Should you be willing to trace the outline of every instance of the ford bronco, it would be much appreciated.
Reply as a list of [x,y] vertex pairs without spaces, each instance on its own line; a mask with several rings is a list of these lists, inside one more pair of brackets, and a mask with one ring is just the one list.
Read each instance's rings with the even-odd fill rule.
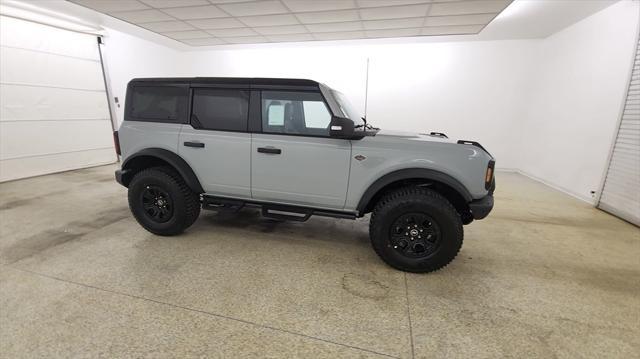
[[412,134],[381,130],[370,125],[357,112],[342,93],[316,81],[299,79],[239,78],[156,78],[131,80],[127,89],[124,121],[114,136],[116,150],[122,159],[121,169],[116,171],[116,180],[128,189],[128,202],[134,217],[146,230],[159,235],[177,235],[196,222],[201,209],[236,211],[244,207],[260,208],[263,216],[284,220],[304,221],[313,215],[355,219],[371,213],[369,231],[373,250],[390,266],[404,271],[429,272],[440,269],[452,261],[462,246],[464,224],[486,217],[493,207],[494,175],[494,159],[479,143],[465,140],[453,141],[441,133]]

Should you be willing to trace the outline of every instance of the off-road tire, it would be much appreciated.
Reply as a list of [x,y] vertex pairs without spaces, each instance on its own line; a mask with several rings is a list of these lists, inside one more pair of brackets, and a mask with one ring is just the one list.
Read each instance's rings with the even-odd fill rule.
[[[397,269],[409,272],[423,273],[435,271],[444,267],[454,259],[462,246],[463,238],[463,228],[461,219],[454,207],[448,200],[438,193],[427,188],[411,186],[401,188],[393,191],[384,196],[376,205],[372,213],[370,223],[370,237],[374,250],[384,262]],[[425,257],[419,258],[410,257],[402,254],[392,242],[391,235],[392,227],[400,217],[412,213],[421,213],[431,218],[437,225],[440,235],[439,244],[432,253]]]
[[[169,167],[154,167],[140,171],[134,176],[129,185],[128,192],[128,198],[130,210],[140,225],[150,232],[158,235],[167,236],[176,235],[181,233],[193,224],[198,217],[200,212],[200,204],[199,195],[191,190],[186,184],[182,178],[176,171]],[[172,207],[170,216],[169,216],[161,222],[155,221],[149,213],[145,211],[142,199],[143,191],[149,187],[156,188],[162,191],[168,195]]]

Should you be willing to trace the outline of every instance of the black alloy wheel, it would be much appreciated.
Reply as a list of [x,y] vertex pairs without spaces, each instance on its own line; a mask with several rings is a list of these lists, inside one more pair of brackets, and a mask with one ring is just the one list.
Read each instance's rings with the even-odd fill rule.
[[408,213],[400,216],[394,221],[391,227],[390,239],[394,248],[403,255],[412,258],[422,258],[430,256],[437,251],[441,238],[441,233],[438,224],[429,216],[423,213]]
[[165,223],[172,217],[174,209],[173,201],[169,193],[160,187],[152,185],[146,187],[141,193],[140,198],[145,214],[153,221],[159,223]]

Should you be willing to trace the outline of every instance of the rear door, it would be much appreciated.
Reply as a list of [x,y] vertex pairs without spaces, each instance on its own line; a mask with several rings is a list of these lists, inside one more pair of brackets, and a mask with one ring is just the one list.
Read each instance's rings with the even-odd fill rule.
[[329,138],[329,126],[331,114],[320,92],[276,91],[263,90],[261,96],[262,133],[253,133],[251,153],[252,173],[252,198],[260,200],[339,210],[344,207],[348,183],[351,152],[351,142],[348,140]]
[[216,195],[250,199],[250,164],[251,136],[247,131],[250,93],[250,89],[197,87],[192,89],[192,99],[190,123],[183,126],[178,142],[179,154],[192,168],[202,185],[206,193]]

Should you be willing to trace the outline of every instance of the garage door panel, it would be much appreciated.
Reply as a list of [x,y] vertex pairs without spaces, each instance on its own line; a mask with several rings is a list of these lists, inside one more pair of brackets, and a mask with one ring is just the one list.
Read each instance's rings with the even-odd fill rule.
[[0,23],[0,120],[0,181],[20,178],[114,162],[118,160],[113,147],[112,127],[99,54],[97,38],[92,35],[76,33],[61,29],[2,16]]
[[637,54],[635,63],[632,72],[625,104],[622,114],[618,131],[611,156],[598,206],[602,209],[640,226],[640,104],[640,84],[638,80],[640,76],[640,42],[636,50]]
[[[89,91],[104,92],[104,87],[101,67],[99,61],[80,59],[13,48],[0,47],[0,55],[2,62],[0,75],[2,84],[18,84],[80,89],[84,89]],[[97,43],[92,46],[97,47]]]
[[635,163],[635,164],[630,161],[622,159],[616,159],[611,161],[611,166],[615,166],[620,168],[622,172],[623,171],[636,171],[640,174],[640,163]]
[[632,171],[628,171],[623,175],[615,176],[611,176],[607,179],[610,184],[614,184],[625,190],[621,191],[627,195],[631,195],[638,191],[636,185],[635,187],[635,182],[632,178],[632,176],[640,175],[640,172],[635,171],[631,170]]
[[636,147],[637,149],[637,145],[633,143],[627,143],[627,141],[622,140],[618,140],[616,143],[616,147],[614,151],[618,151],[626,153],[630,153],[635,155],[637,152]]
[[636,123],[634,123],[628,122],[630,123],[621,124],[620,129],[623,130],[629,130],[636,131],[634,130],[640,129],[640,122]]
[[22,121],[72,119],[99,120],[109,119],[109,111],[104,92],[86,91],[70,89],[43,87],[0,85],[0,121]]
[[113,146],[113,139],[111,135],[111,126],[108,120],[100,121],[58,121],[36,122],[16,122],[0,123],[0,160],[8,159],[72,151],[79,151],[83,149],[105,148]]
[[629,107],[640,107],[640,99],[629,98],[628,100],[627,98],[626,106]]
[[633,140],[635,140],[640,139],[640,133],[636,133],[635,131],[629,130],[623,130],[621,129],[618,137],[622,139],[628,139],[632,140],[632,144],[637,144],[638,142]]
[[45,156],[31,157],[0,161],[0,182],[39,175],[46,173],[51,173],[112,163],[114,162],[114,155],[113,148],[103,148],[105,149],[84,150],[73,152],[50,154]]
[[[617,209],[622,212],[628,216],[632,216],[635,211],[634,207],[629,203],[632,203],[626,199],[628,198],[617,195],[606,195],[602,204],[603,205],[608,206],[608,212],[612,212],[611,209]],[[612,203],[615,202],[619,202],[624,204],[614,207],[611,205],[607,205],[608,203]],[[635,200],[638,201],[640,198],[636,196]]]
[[43,25],[8,17],[2,17],[2,21],[0,21],[0,42],[1,46],[28,49],[74,57],[94,60],[99,62],[99,54],[96,48],[96,37],[69,31],[52,27],[46,27],[43,31]]

